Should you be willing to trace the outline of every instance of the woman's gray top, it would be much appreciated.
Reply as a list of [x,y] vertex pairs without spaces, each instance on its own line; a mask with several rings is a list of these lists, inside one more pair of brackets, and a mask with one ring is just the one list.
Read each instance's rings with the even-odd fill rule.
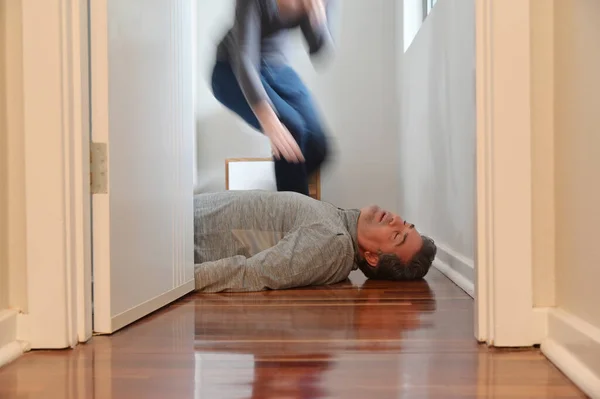
[[332,44],[331,26],[332,10],[338,0],[326,0],[327,24],[314,29],[307,15],[296,18],[285,18],[280,15],[277,0],[236,0],[234,24],[217,46],[217,61],[229,61],[248,103],[254,105],[263,100],[269,101],[260,79],[260,67],[262,62],[272,64],[285,64],[287,60],[286,54],[289,38],[289,30],[300,27],[308,45],[310,55],[316,54],[324,47]]

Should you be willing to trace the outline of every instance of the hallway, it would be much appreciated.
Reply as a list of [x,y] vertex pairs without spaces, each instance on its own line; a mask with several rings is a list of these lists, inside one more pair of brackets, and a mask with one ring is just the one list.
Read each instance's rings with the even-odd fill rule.
[[473,300],[436,270],[432,270],[425,281],[403,284],[365,281],[360,273],[353,274],[350,281],[334,287],[250,294],[189,296],[110,337],[97,337],[71,351],[31,352],[0,371],[0,398],[86,398],[109,399],[134,398],[194,398],[198,399],[287,398],[483,398],[570,398],[586,397],[536,350],[499,351],[477,345],[473,338]]

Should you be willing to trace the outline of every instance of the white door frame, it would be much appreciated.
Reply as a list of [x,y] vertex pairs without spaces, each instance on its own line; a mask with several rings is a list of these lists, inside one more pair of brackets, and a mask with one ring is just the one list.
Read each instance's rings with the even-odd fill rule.
[[[21,317],[19,338],[30,342],[33,348],[55,348],[72,346],[91,337],[91,239],[89,203],[89,95],[87,20],[87,0],[23,0],[24,95],[27,235],[28,312]],[[531,159],[529,1],[519,0],[476,0],[477,120],[477,227],[476,314],[475,337],[480,341],[499,346],[527,346],[540,343],[546,332],[545,312],[533,308],[531,217]]]
[[477,174],[476,312],[475,335],[478,340],[494,346],[528,346],[540,343],[547,333],[547,319],[545,309],[534,309],[533,297],[532,220],[531,87],[530,2],[526,0],[476,0]]
[[71,347],[91,337],[91,288],[89,180],[89,132],[87,54],[87,0],[22,0],[24,131],[26,240],[27,306],[21,312],[18,322],[18,339],[30,343],[32,348],[60,348]]

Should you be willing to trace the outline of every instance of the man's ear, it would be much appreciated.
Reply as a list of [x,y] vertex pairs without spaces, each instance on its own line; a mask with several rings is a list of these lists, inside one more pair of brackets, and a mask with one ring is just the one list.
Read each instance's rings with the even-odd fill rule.
[[365,259],[370,266],[373,267],[377,267],[378,261],[379,263],[379,255],[375,253],[369,252],[368,251],[364,253],[364,255]]

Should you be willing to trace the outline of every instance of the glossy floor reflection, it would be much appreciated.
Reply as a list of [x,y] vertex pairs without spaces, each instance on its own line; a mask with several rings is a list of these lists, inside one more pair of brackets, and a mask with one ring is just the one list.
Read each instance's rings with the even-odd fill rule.
[[128,398],[259,399],[342,398],[346,399],[409,398],[574,398],[586,397],[536,350],[496,351],[477,344],[473,338],[473,301],[437,271],[432,271],[426,282],[408,283],[383,283],[365,282],[359,272],[349,282],[328,288],[246,294],[192,295],[110,337],[96,337],[72,351],[32,352],[0,371],[0,398],[92,398],[105,399]]

